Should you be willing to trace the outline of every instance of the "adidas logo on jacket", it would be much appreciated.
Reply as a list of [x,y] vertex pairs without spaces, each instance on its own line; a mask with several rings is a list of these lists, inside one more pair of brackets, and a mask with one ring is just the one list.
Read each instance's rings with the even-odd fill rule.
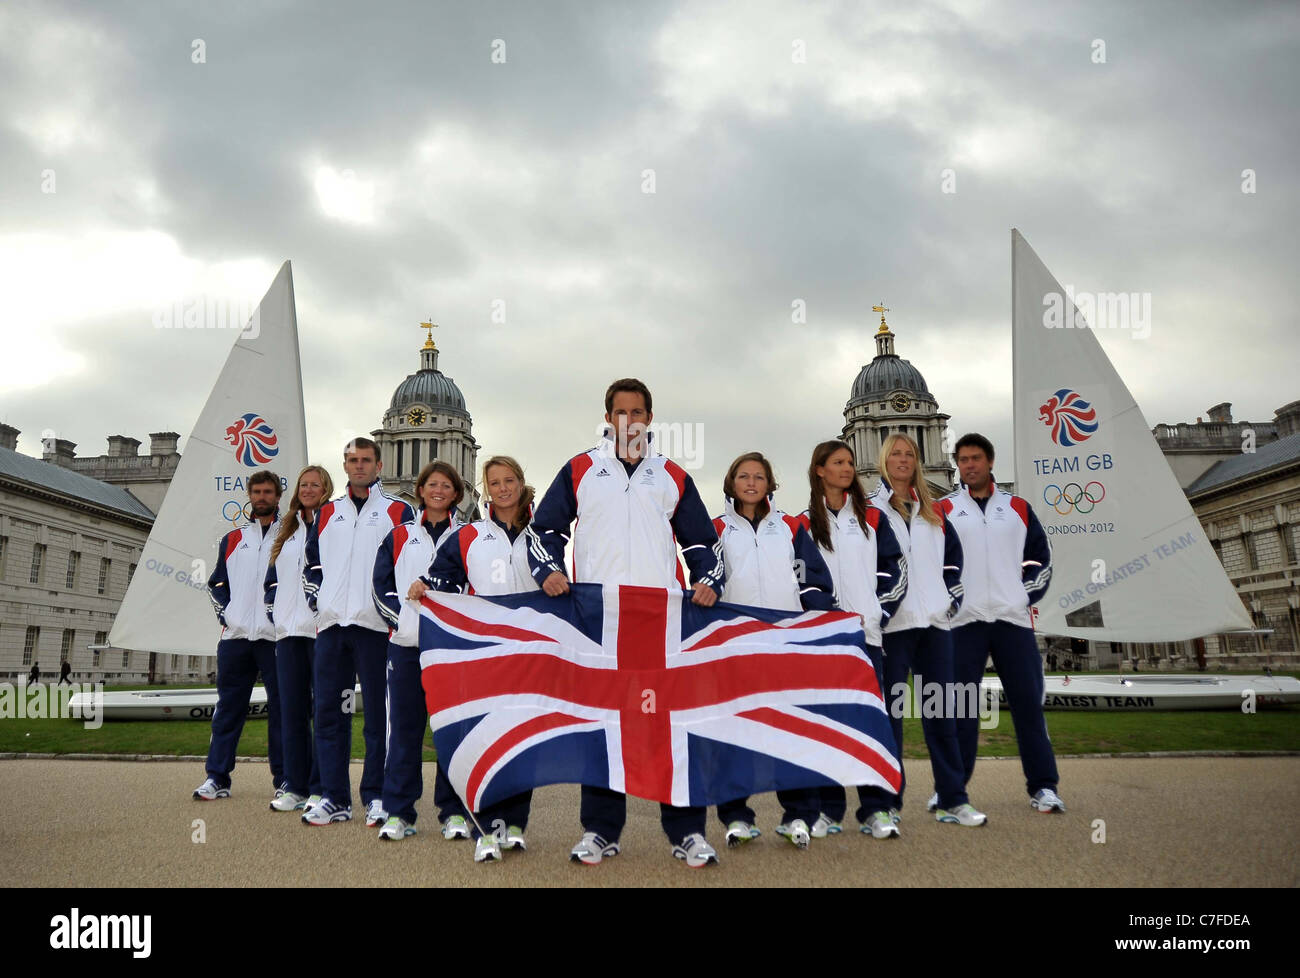
[[[308,604],[302,585],[305,556],[305,543],[308,528],[300,510],[296,515],[298,525],[293,534],[285,540],[275,561],[268,567],[264,581],[264,601],[268,619],[273,623],[276,641],[290,637],[314,638],[317,630],[316,615]],[[276,532],[273,528],[268,534],[273,536]]]
[[275,628],[265,614],[263,586],[275,534],[275,521],[265,530],[259,521],[252,521],[225,534],[219,543],[217,564],[208,581],[208,591],[218,618],[223,627],[222,640],[237,639],[275,641]]
[[883,480],[871,498],[871,504],[885,514],[906,558],[908,571],[907,593],[883,631],[891,633],[916,628],[936,627],[950,629],[950,618],[961,606],[963,596],[962,573],[963,555],[960,539],[946,517],[942,506],[936,502],[935,509],[941,519],[937,527],[919,514],[920,504],[914,489],[907,504],[911,515],[910,521],[904,519],[891,503],[894,494],[891,486]]
[[376,631],[387,632],[388,626],[375,607],[373,581],[374,562],[379,546],[394,527],[414,520],[414,511],[409,504],[382,491],[377,479],[368,489],[368,498],[358,512],[346,488],[343,495],[323,505],[306,538],[306,562],[303,585],[308,602],[318,613],[318,630],[322,631],[334,625],[356,625]]
[[[843,507],[836,513],[826,505],[831,551],[818,544],[819,550],[833,578],[836,596],[842,609],[862,615],[867,644],[880,647],[882,625],[891,618],[909,588],[907,563],[888,520],[878,508],[868,505],[865,513],[870,535],[859,525],[850,499],[846,498]],[[810,513],[806,511],[799,519],[812,535]]]
[[390,641],[399,646],[414,647],[418,645],[420,616],[417,603],[405,600],[411,584],[427,572],[438,550],[463,524],[455,510],[451,512],[448,523],[434,540],[422,509],[416,519],[393,528],[381,544],[375,556],[372,578],[374,606],[391,628]]
[[780,610],[819,609],[835,609],[834,584],[819,551],[800,520],[774,508],[758,521],[757,528],[735,510],[733,498],[726,497],[724,514],[714,519],[713,524],[722,546],[726,583],[720,599],[733,604]]
[[489,518],[460,527],[439,550],[424,580],[433,590],[484,595],[503,595],[539,590],[539,585],[531,574],[528,551],[529,542],[526,531],[517,533],[512,541],[508,530],[492,516],[492,510],[489,504]]
[[995,484],[983,510],[964,485],[939,501],[962,542],[964,557],[963,583],[965,594],[962,607],[950,624],[955,627],[976,621],[1005,621],[1028,628],[1031,624],[1029,608],[1044,597],[1051,579],[1051,548],[1047,537],[1028,502],[1001,489]]

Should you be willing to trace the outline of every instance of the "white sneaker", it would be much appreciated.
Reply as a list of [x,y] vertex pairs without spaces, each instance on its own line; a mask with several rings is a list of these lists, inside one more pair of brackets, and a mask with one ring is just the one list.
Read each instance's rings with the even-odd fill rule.
[[927,811],[933,813],[939,808],[939,797],[936,791],[930,798],[927,803]]
[[700,868],[718,863],[717,853],[701,833],[695,833],[685,837],[678,845],[674,846],[672,851],[675,858],[685,861],[690,868]]
[[322,798],[320,804],[304,812],[300,819],[306,824],[314,826],[322,826],[337,822],[347,821],[351,819],[351,806],[345,806],[337,805],[327,798]]
[[381,840],[400,841],[408,836],[416,834],[416,827],[397,816],[390,816],[380,829],[378,835]]
[[366,824],[369,828],[384,824],[388,818],[387,814],[383,809],[382,800],[376,797],[368,804],[366,814]]
[[503,859],[500,844],[491,835],[482,835],[477,839],[474,857],[475,864],[489,861],[499,861]]
[[806,822],[801,819],[795,819],[788,823],[779,824],[775,830],[778,835],[788,839],[793,845],[802,850],[808,850],[810,843],[810,831]]
[[813,838],[824,838],[829,835],[842,833],[842,823],[832,820],[821,812],[811,828],[810,833]]
[[861,833],[869,834],[876,839],[899,838],[900,834],[899,828],[888,811],[881,810],[871,814],[866,822],[861,827]]
[[605,858],[615,856],[621,851],[618,842],[610,843],[594,832],[586,832],[581,839],[573,848],[570,855],[571,861],[578,861],[588,865],[598,865]]
[[318,794],[313,794],[308,797],[304,806],[305,810],[309,810],[319,805],[323,800],[323,796]]
[[959,824],[964,826],[973,827],[983,826],[987,820],[987,816],[967,803],[948,809],[935,809],[936,820],[940,822]]
[[1066,809],[1060,797],[1052,789],[1044,788],[1036,792],[1030,799],[1030,806],[1043,813],[1064,813]]
[[209,801],[230,798],[231,794],[230,789],[219,787],[213,778],[209,777],[192,793],[192,797],[197,800]]
[[761,832],[753,825],[742,820],[737,820],[729,824],[726,832],[725,839],[727,846],[731,848],[736,848],[760,836]]
[[523,829],[516,825],[512,825],[507,827],[504,840],[500,843],[503,849],[519,849],[522,851],[526,850],[526,842]]
[[471,837],[467,821],[464,816],[458,815],[449,816],[443,823],[441,831],[444,839],[449,841],[455,839],[470,839]]
[[308,799],[304,796],[286,790],[278,794],[268,805],[271,810],[284,812],[297,810],[305,808]]

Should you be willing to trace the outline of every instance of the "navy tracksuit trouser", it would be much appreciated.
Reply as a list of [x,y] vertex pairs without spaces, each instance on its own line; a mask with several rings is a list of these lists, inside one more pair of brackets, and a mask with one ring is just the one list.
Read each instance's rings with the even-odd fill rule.
[[284,778],[278,683],[275,656],[275,643],[268,640],[222,639],[217,646],[217,683],[218,701],[212,717],[210,746],[205,771],[220,787],[229,788],[238,744],[246,719],[253,686],[260,671],[267,695],[268,751],[273,785],[280,788]]
[[[810,827],[821,810],[821,788],[810,788],[777,790],[777,797],[783,808],[781,820],[783,824],[788,824],[796,819],[803,819]],[[733,800],[715,807],[717,815],[723,826],[728,826],[734,821],[744,821],[751,824],[755,823],[755,814],[746,797]]]
[[416,821],[415,803],[422,795],[423,787],[422,752],[428,716],[419,663],[420,652],[417,646],[404,646],[389,642],[387,646],[387,721],[383,791],[383,809],[390,816],[397,816],[412,824]]
[[[1043,788],[1057,789],[1059,777],[1043,710],[1045,690],[1042,659],[1032,629],[1007,622],[971,622],[952,630],[957,682],[979,683],[990,655],[1003,687],[1011,713],[1029,795]],[[957,730],[965,780],[969,782],[975,768],[979,731],[978,717],[958,719]]]
[[[395,815],[414,825],[417,817],[415,803],[423,794],[423,747],[428,718],[426,696],[423,688],[418,647],[397,645],[390,642],[387,647],[387,728],[383,794],[383,808],[388,815]],[[436,765],[433,795],[440,824],[453,816],[467,817],[467,811],[446,776],[443,762]],[[527,808],[521,820],[507,821],[507,825],[526,826]],[[507,814],[517,815],[513,809]]]
[[[957,711],[953,648],[949,631],[933,626],[884,633],[884,694],[900,759],[902,753],[904,704],[897,697],[907,697],[907,676],[912,673],[921,710],[922,729],[928,750],[940,808],[948,809],[968,802],[956,730]],[[905,776],[896,795],[885,788],[873,787],[864,790],[860,796],[866,813],[902,807],[902,795],[905,785]],[[927,704],[937,707],[938,716],[927,716]],[[939,695],[930,692],[936,687]]]
[[[626,794],[602,787],[582,785],[580,818],[584,831],[595,832],[609,842],[617,842],[626,821]],[[707,808],[702,806],[680,807],[660,803],[661,824],[665,833],[674,845],[678,844],[688,835],[705,832],[707,817]]]
[[440,757],[436,767],[434,789],[434,800],[439,812],[438,816],[440,823],[445,823],[450,818],[458,815],[467,818],[467,811],[463,803],[455,791],[445,773],[444,765]]
[[[841,822],[844,818],[847,808],[847,797],[845,789],[840,786],[824,786],[819,788],[808,789],[816,796],[819,811],[835,822]],[[867,644],[866,650],[881,689],[887,711],[889,707],[889,699],[884,676],[883,653],[881,647]],[[877,808],[868,806],[867,788],[858,787],[859,805],[856,815],[861,823]]]
[[365,753],[360,789],[361,803],[367,807],[371,801],[382,797],[384,782],[384,740],[386,725],[385,690],[387,634],[355,625],[332,625],[317,634],[314,666],[316,746],[324,796],[337,805],[350,806],[352,798],[349,769],[352,735],[352,716],[355,709],[352,689],[359,679],[363,700],[363,730]]
[[284,763],[284,779],[288,791],[300,795],[321,795],[320,775],[312,729],[313,708],[312,679],[315,639],[306,637],[287,637],[276,641],[275,652]]

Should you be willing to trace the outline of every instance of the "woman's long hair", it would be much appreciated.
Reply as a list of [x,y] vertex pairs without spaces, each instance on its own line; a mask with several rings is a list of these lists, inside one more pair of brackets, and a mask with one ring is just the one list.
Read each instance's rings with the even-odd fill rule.
[[[724,478],[723,486],[724,496],[735,501],[735,480],[739,467],[746,462],[757,462],[762,466],[768,485],[768,494],[771,495],[778,488],[770,462],[759,452],[748,452],[736,458],[731,464]],[[767,498],[762,498],[756,506],[757,519],[761,519],[767,516],[771,508]]]
[[[833,551],[825,498],[825,487],[817,472],[835,452],[841,449],[848,451],[851,459],[855,461],[851,447],[843,441],[834,439],[820,443],[814,448],[808,472],[810,491],[809,513],[811,535],[818,545],[828,551]],[[865,535],[871,536],[866,517],[868,501],[859,479],[855,476],[846,491],[858,523]]]
[[[916,441],[904,433],[896,432],[885,437],[878,458],[881,481],[893,491],[893,486],[889,479],[886,463],[896,444],[902,442],[912,450],[916,462],[911,479],[910,487],[914,491],[919,502],[919,515],[932,525],[941,526],[942,520],[935,508],[935,503],[927,484],[921,473],[922,469],[920,449]],[[910,522],[910,499],[904,498],[894,491],[890,499],[890,504],[903,518],[905,522]]]
[[515,517],[510,528],[517,532],[522,532],[529,524],[531,517],[531,509],[535,494],[535,488],[526,483],[522,467],[513,457],[498,455],[490,458],[483,464],[482,473],[483,494],[489,505],[491,504],[491,495],[488,489],[488,470],[494,466],[503,466],[509,468],[523,487]]
[[414,493],[417,503],[417,514],[422,513],[424,505],[422,494],[422,489],[425,483],[436,473],[446,476],[453,486],[455,498],[450,507],[448,512],[454,512],[464,498],[466,487],[465,482],[456,469],[449,462],[439,460],[429,462],[421,469],[417,477],[414,488]]
[[330,474],[320,465],[307,465],[299,474],[296,480],[288,508],[279,525],[270,556],[270,562],[273,566],[284,544],[298,528],[298,516],[301,506],[299,491],[303,479],[306,474],[314,472],[318,475],[322,484],[322,497],[316,510],[333,496],[334,488]]

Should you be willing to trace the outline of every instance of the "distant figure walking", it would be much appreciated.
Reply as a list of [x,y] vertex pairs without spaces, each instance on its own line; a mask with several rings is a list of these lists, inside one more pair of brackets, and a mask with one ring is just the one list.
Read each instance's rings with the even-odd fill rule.
[[40,680],[40,676],[39,663],[34,662],[28,676],[28,684],[33,685],[38,684]]
[[61,665],[59,684],[67,683],[70,685],[71,664],[68,660],[64,660]]

